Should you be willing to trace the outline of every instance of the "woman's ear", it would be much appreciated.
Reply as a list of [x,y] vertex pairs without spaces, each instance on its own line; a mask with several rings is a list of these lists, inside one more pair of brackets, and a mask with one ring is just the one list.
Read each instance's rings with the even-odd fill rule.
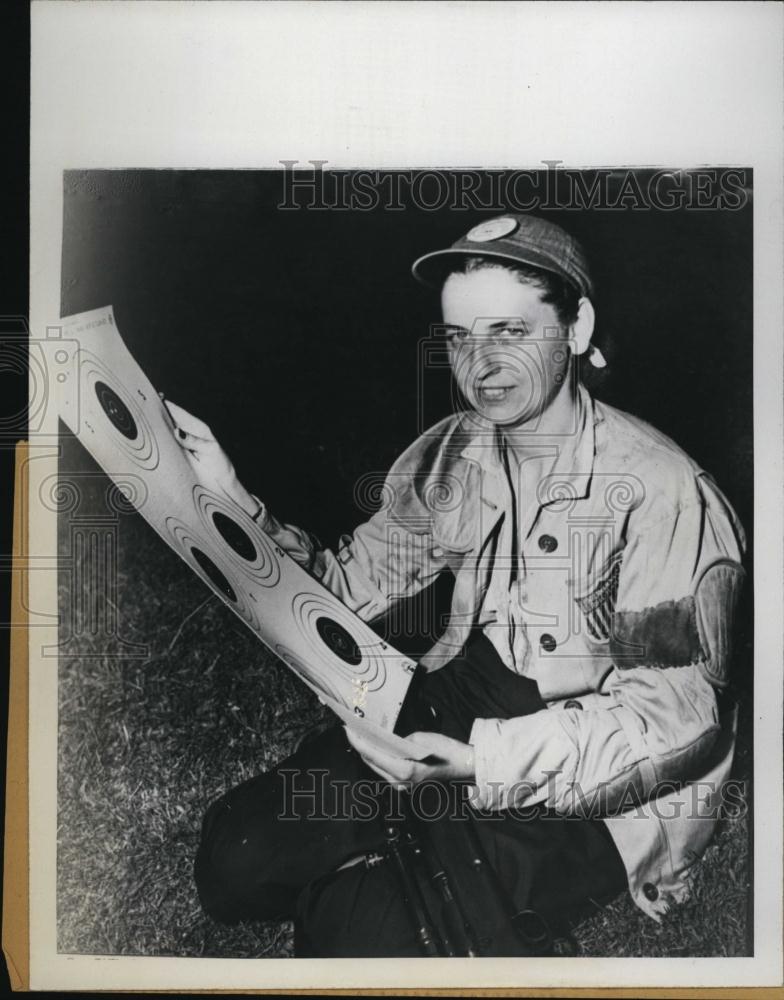
[[589,348],[595,325],[595,312],[591,300],[583,296],[579,301],[576,319],[570,328],[570,344],[572,352],[577,356],[584,354]]

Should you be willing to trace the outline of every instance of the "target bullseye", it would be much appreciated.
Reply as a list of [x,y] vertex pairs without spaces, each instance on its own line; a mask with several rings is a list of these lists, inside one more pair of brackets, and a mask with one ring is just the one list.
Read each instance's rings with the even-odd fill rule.
[[115,428],[127,439],[132,441],[138,439],[139,431],[130,411],[114,390],[100,380],[95,383],[94,389],[100,405],[106,415]]
[[193,488],[193,498],[205,530],[212,535],[216,535],[227,547],[225,553],[232,566],[255,583],[267,588],[275,587],[280,580],[281,573],[279,561],[269,540],[247,516],[218,495],[199,484]]
[[110,435],[100,446],[102,451],[112,440],[136,466],[151,472],[158,467],[160,456],[154,432],[145,414],[129,396],[100,359],[82,347],[79,352],[80,366],[80,383],[83,388],[82,397],[88,404],[84,409],[84,426],[93,425],[93,421],[106,420],[119,435]]
[[319,617],[316,622],[316,629],[319,635],[332,652],[350,665],[357,666],[362,662],[362,655],[355,641],[348,631],[338,623],[327,617]]
[[[293,620],[315,654],[323,659],[326,652],[333,669],[339,672],[351,684],[362,684],[370,691],[378,690],[386,684],[387,672],[385,659],[381,652],[378,637],[355,619],[345,606],[325,592],[321,594],[304,591],[295,596],[292,603]],[[352,633],[356,629],[367,634],[367,642],[359,644]]]
[[242,558],[249,562],[253,562],[257,556],[256,549],[253,542],[244,530],[235,521],[219,510],[214,510],[212,514],[212,519],[216,529],[228,546]]

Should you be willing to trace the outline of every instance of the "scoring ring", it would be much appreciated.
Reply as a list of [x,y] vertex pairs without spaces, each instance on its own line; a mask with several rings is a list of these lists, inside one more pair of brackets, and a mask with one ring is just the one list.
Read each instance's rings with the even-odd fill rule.
[[273,647],[275,652],[287,666],[293,669],[311,684],[314,689],[330,699],[345,705],[345,698],[324,678],[323,674],[318,674],[310,668],[304,660],[298,656],[288,647],[280,642]]
[[81,350],[79,354],[81,383],[85,388],[86,412],[90,413],[107,428],[112,428],[112,437],[120,449],[139,466],[149,471],[154,470],[159,465],[159,453],[154,434],[145,415],[102,362],[89,352]]
[[[321,658],[326,657],[333,669],[352,682],[361,682],[368,691],[382,688],[386,681],[386,664],[376,651],[378,640],[374,633],[372,643],[361,643],[354,637],[357,630],[356,619],[338,600],[332,601],[327,597],[308,592],[296,594],[292,602],[292,612],[296,623],[314,651]],[[347,657],[337,652],[333,643],[325,640],[324,635],[330,630],[318,625],[325,619],[351,640],[360,657],[358,663],[353,655]]]
[[219,537],[225,545],[224,553],[234,567],[251,578],[255,584],[268,588],[276,586],[280,580],[281,574],[280,564],[271,543],[249,518],[239,513],[238,509],[197,483],[193,489],[193,499],[203,525],[212,538]]
[[260,633],[258,618],[251,602],[243,589],[231,575],[224,572],[220,565],[220,557],[208,541],[202,538],[187,525],[176,517],[168,516],[164,523],[175,548],[197,575],[209,585],[251,628]]

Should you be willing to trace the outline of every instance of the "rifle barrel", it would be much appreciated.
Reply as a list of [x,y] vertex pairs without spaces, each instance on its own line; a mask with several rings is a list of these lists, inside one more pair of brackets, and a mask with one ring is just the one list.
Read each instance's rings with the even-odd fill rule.
[[398,874],[414,926],[417,942],[423,954],[429,957],[435,957],[445,953],[443,943],[438,940],[438,936],[432,924],[419,888],[402,855],[400,847],[400,833],[396,825],[390,823],[385,830],[388,853]]

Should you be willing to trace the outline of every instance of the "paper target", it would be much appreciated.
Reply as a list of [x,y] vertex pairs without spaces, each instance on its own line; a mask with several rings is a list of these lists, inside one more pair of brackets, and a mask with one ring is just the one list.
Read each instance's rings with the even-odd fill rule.
[[[116,485],[127,481],[129,473],[143,480],[134,505],[168,545],[318,696],[345,720],[359,719],[366,734],[377,731],[385,746],[402,746],[390,736],[416,665],[381,640],[367,625],[286,554],[245,511],[199,478],[199,470],[175,440],[171,419],[159,396],[125,346],[116,327],[111,307],[64,318],[64,332],[76,346],[78,380],[59,387],[60,416]],[[412,743],[411,755],[420,753]]]
[[330,685],[323,672],[316,672],[311,669],[306,662],[300,659],[284,643],[276,643],[274,650],[281,660],[294,670],[307,685],[319,696],[334,701],[341,701],[341,694],[337,687]]

